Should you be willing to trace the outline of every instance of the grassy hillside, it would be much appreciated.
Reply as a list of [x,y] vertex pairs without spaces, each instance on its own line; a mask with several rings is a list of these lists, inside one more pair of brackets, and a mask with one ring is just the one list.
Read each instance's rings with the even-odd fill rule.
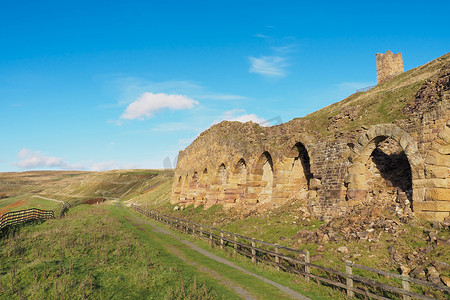
[[450,52],[428,63],[398,75],[383,83],[378,85],[366,92],[355,93],[341,101],[337,102],[297,120],[303,119],[308,121],[308,128],[315,130],[323,134],[328,134],[327,129],[334,117],[341,117],[349,120],[342,127],[338,128],[339,131],[355,129],[363,125],[369,125],[383,123],[389,123],[397,119],[403,119],[407,117],[403,112],[403,108],[409,103],[413,102],[416,94],[426,80],[438,73],[444,65],[450,63]]
[[[6,194],[8,198],[0,199],[0,213],[34,207],[42,209],[52,209],[56,211],[61,207],[60,201],[65,201],[74,206],[87,200],[100,197],[109,200],[120,199],[125,200],[160,199],[157,201],[164,201],[169,197],[173,174],[173,170],[112,170],[114,171],[94,172],[64,171],[38,171],[15,173],[0,173],[0,194]],[[58,200],[53,201],[48,199]]]

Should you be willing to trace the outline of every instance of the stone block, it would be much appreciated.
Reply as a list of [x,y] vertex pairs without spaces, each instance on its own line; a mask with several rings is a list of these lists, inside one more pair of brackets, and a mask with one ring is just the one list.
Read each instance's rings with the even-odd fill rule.
[[450,153],[450,146],[449,144],[443,145],[437,143],[433,143],[431,149],[432,150],[438,152],[440,154],[445,155],[449,155]]
[[367,194],[367,190],[355,189],[348,189],[346,194],[349,201],[364,201]]
[[364,134],[359,137],[361,138],[358,138],[358,142],[361,146],[365,146],[369,141],[369,139],[367,135],[368,134]]
[[450,201],[424,201],[420,202],[413,202],[413,206],[414,212],[424,211],[445,212],[450,212]]
[[425,168],[426,178],[445,178],[450,177],[450,169],[449,167],[441,166],[427,165]]
[[443,166],[450,166],[450,156],[441,154],[435,151],[429,150],[425,160],[425,163],[434,165]]
[[277,183],[275,184],[282,184],[286,185],[290,183],[290,179],[287,177],[277,177],[279,178],[276,178],[276,180],[273,180]]
[[415,212],[415,215],[420,218],[431,221],[437,220],[438,221],[443,221],[446,217],[450,216],[450,212],[440,212],[422,211],[418,211],[420,212]]
[[424,179],[414,180],[413,183],[413,189],[417,188],[415,187],[422,188],[420,187],[431,188],[448,188],[448,184],[449,178],[443,179],[438,178],[434,178],[432,179]]
[[443,128],[438,135],[438,137],[445,141],[448,145],[450,142],[450,128],[446,126],[445,128],[444,126],[444,130]]
[[426,200],[445,201],[449,201],[450,203],[450,189],[446,188],[433,188],[429,189],[426,189]]
[[312,178],[310,181],[310,189],[318,190],[321,186],[321,180],[316,178]]

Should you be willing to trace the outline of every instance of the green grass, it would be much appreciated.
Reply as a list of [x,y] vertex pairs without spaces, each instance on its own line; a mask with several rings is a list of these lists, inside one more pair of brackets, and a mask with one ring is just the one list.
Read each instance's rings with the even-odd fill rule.
[[[183,234],[173,230],[173,228],[163,223],[158,223],[150,219],[146,219],[150,222],[160,227],[163,227],[171,231],[180,238],[192,242],[201,248],[211,252],[218,256],[226,259],[245,269],[285,286],[286,286],[299,293],[313,299],[345,299],[345,294],[338,290],[330,288],[313,281],[307,281],[297,275],[278,271],[273,267],[266,265],[262,263],[254,264],[247,258],[240,256],[234,257],[226,252],[215,246],[211,250],[209,243],[195,236]],[[260,294],[261,299],[276,299],[270,294],[276,292],[272,286],[267,289],[266,285],[254,280],[245,275],[239,275],[237,271],[217,263],[190,249],[189,257],[198,260],[216,270],[220,270],[220,273],[237,281],[254,293]]]
[[3,199],[0,200],[0,210],[18,201],[24,201],[24,203],[17,207],[13,207],[9,208],[9,211],[15,211],[33,208],[36,208],[44,210],[53,210],[58,213],[61,207],[61,203],[56,202],[43,199],[34,197],[28,194],[24,194],[26,195],[15,196]]
[[0,239],[0,299],[18,298],[41,299],[75,298],[156,299],[182,299],[186,298],[223,299],[237,298],[235,294],[214,280],[208,278],[166,251],[162,246],[148,238],[144,240],[133,230],[121,222],[107,209],[81,205],[70,210],[68,216],[61,220],[49,220],[41,224],[27,225]]

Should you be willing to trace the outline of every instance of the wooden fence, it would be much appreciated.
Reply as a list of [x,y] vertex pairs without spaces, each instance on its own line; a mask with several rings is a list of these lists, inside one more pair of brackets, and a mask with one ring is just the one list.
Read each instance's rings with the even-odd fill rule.
[[[424,294],[426,289],[437,297],[448,298],[450,293],[450,288],[445,286],[432,283],[405,275],[401,275],[371,268],[348,261],[345,264],[345,271],[340,271],[311,263],[309,251],[293,249],[218,229],[167,215],[160,214],[137,205],[132,205],[132,209],[154,220],[166,223],[186,233],[195,234],[208,240],[211,246],[217,245],[224,250],[231,248],[233,255],[241,254],[251,259],[253,263],[260,261],[273,266],[278,269],[301,275],[308,281],[312,278],[323,284],[344,289],[348,296],[352,297],[358,294],[376,299],[389,299],[397,297],[407,300],[412,298],[419,299],[437,299]],[[417,292],[411,289],[416,287]]]
[[365,92],[368,91],[376,86],[375,84],[375,86],[371,86],[359,89],[356,90],[357,93],[361,92]]
[[42,210],[33,208],[31,209],[23,210],[11,212],[6,213],[0,216],[0,230],[9,226],[15,225],[21,223],[32,220],[47,219],[54,219],[54,212],[51,210]]

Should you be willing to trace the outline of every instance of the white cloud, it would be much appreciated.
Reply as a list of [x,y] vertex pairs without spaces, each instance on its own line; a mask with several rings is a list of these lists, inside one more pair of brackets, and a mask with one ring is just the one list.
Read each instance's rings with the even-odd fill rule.
[[162,109],[167,108],[174,110],[190,109],[199,104],[199,102],[186,96],[173,94],[172,95],[161,93],[156,94],[147,92],[143,94],[136,100],[128,105],[125,111],[121,116],[122,119],[141,119],[151,118],[154,113]]
[[267,121],[263,118],[259,117],[255,114],[247,114],[245,110],[241,109],[233,109],[235,110],[226,111],[223,115],[220,121],[214,123],[218,123],[223,120],[228,121],[238,121],[244,123],[251,121],[258,124],[262,123],[263,125]]
[[19,161],[12,163],[22,169],[52,168],[67,169],[82,169],[82,165],[72,165],[65,162],[61,159],[56,157],[42,155],[40,151],[34,151],[24,148],[19,151],[18,155]]
[[249,57],[250,63],[251,65],[249,71],[251,73],[256,73],[264,76],[271,77],[282,77],[286,76],[285,68],[287,67],[286,58],[279,56],[260,56],[259,58],[253,57]]

